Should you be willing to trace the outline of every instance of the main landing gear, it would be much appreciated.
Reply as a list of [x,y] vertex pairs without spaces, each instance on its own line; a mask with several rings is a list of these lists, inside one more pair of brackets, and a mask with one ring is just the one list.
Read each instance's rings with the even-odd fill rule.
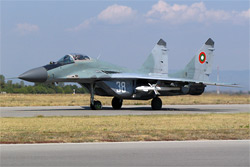
[[162,102],[160,98],[158,97],[154,97],[156,98],[153,98],[151,102],[151,106],[153,110],[160,110],[162,107]]
[[93,110],[98,110],[102,109],[102,105],[100,101],[95,101],[94,98],[94,86],[95,85],[91,84],[90,89],[90,108]]
[[112,105],[113,109],[121,109],[122,103],[123,103],[123,99],[120,99],[116,97],[115,96],[112,100]]
[[[90,108],[93,110],[101,110],[102,108],[102,103],[99,101],[94,100],[94,93],[95,95],[94,88],[94,84],[90,84]],[[161,99],[157,96],[156,97],[152,99],[151,104],[152,109],[155,110],[160,110],[162,107],[162,103]],[[112,100],[112,105],[113,109],[121,109],[123,101],[124,100],[117,97],[114,97]]]

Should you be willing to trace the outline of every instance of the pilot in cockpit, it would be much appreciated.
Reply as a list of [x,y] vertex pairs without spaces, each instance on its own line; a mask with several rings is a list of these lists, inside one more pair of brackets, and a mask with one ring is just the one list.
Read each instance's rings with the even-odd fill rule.
[[73,55],[74,60],[89,60],[90,58],[88,56],[79,54],[75,54],[77,55]]

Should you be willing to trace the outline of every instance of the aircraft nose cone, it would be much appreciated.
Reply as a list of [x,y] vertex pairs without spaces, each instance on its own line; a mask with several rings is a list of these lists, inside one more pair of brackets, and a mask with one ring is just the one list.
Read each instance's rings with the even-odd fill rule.
[[37,67],[39,68],[35,68],[28,71],[20,75],[18,78],[24,80],[32,82],[44,82],[46,81],[48,76],[47,71],[44,67]]

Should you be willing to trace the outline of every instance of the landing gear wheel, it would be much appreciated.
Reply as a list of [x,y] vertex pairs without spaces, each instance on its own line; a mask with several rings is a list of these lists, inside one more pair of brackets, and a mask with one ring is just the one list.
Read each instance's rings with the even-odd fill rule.
[[120,99],[116,97],[115,96],[112,100],[112,105],[113,109],[121,109],[122,103],[123,103],[123,99]]
[[102,105],[100,101],[94,101],[94,102],[93,106],[92,104],[90,104],[90,108],[93,110],[101,110],[102,109]]
[[90,104],[90,106],[91,110],[95,110],[94,105]]
[[156,97],[152,99],[154,100],[151,101],[151,106],[153,110],[160,110],[162,107],[162,102],[160,98]]

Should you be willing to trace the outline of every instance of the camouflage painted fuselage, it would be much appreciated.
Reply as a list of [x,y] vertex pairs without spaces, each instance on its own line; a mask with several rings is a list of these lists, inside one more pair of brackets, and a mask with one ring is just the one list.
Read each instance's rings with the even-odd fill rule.
[[122,99],[142,99],[140,100],[150,99],[159,96],[186,95],[186,94],[199,95],[204,92],[206,85],[224,85],[222,84],[208,82],[208,78],[212,70],[212,63],[214,47],[214,43],[212,39],[209,38],[206,42],[184,69],[174,74],[168,74],[168,59],[166,42],[161,39],[154,47],[147,59],[139,70],[134,71],[85,56],[77,54],[70,54],[65,56],[57,62],[53,62],[42,67],[31,70],[19,76],[19,78],[29,81],[36,82],[46,82],[50,83],[61,82],[76,82],[85,87],[94,94],[105,96],[113,96]]

